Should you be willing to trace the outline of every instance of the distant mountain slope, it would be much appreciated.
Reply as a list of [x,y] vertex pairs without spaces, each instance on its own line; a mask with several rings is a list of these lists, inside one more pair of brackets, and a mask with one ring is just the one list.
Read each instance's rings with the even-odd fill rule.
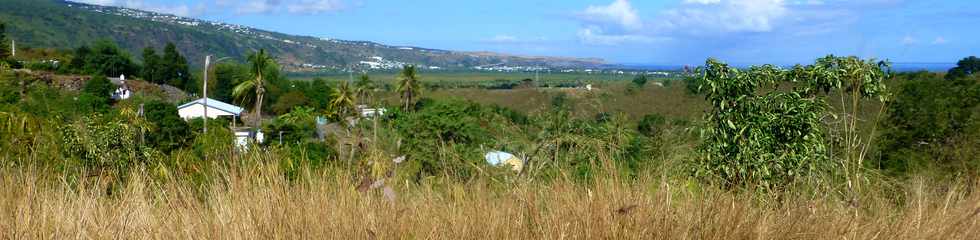
[[362,67],[393,68],[404,63],[443,68],[466,68],[491,65],[561,67],[595,67],[605,63],[600,59],[590,59],[543,57],[527,57],[480,52],[461,52],[413,47],[391,46],[365,41],[351,41],[290,35],[256,29],[238,25],[200,20],[125,8],[101,6],[55,0],[0,0],[0,21],[7,22],[9,35],[25,46],[59,48],[72,48],[101,39],[112,39],[137,56],[143,47],[152,46],[162,48],[165,43],[172,42],[195,64],[202,62],[205,54],[242,58],[249,52],[262,48],[275,55],[282,64],[293,71],[343,69],[353,64],[358,64]]

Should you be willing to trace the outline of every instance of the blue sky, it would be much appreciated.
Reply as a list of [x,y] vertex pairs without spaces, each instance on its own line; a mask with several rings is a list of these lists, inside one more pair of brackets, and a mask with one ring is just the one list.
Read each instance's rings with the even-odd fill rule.
[[826,54],[849,55],[890,60],[896,62],[954,62],[963,57],[980,53],[980,11],[975,0],[910,1],[906,0],[563,0],[506,0],[484,1],[450,0],[187,0],[79,0],[88,3],[129,7],[244,25],[283,33],[352,40],[365,40],[394,45],[406,45],[453,50],[490,51],[526,55],[597,57],[613,63],[656,64],[699,64],[709,56],[738,64],[774,63],[779,64],[807,63]]

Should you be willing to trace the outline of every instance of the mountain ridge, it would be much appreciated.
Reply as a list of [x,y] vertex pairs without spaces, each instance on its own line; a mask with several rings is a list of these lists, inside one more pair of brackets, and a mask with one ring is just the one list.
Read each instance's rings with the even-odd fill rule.
[[160,48],[168,42],[173,42],[192,64],[200,64],[205,54],[242,59],[250,52],[262,48],[275,55],[284,68],[291,71],[342,71],[353,66],[359,69],[393,69],[407,63],[434,69],[461,69],[495,65],[560,68],[577,68],[598,67],[608,65],[604,60],[596,58],[586,58],[530,56],[481,51],[454,51],[412,46],[397,46],[368,41],[347,40],[287,34],[239,25],[184,17],[128,8],[96,5],[59,0],[0,0],[0,20],[8,24],[9,35],[18,41],[21,46],[64,49],[73,48],[102,39],[111,39],[134,55],[146,47]]

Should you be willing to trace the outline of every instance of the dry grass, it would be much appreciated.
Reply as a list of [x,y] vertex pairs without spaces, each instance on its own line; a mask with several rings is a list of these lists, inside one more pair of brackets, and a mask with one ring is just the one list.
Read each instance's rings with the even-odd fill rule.
[[487,182],[414,184],[393,183],[397,197],[391,202],[378,192],[359,193],[350,177],[322,173],[312,174],[297,182],[285,182],[270,166],[228,172],[207,187],[197,188],[182,180],[149,180],[149,174],[137,170],[122,189],[111,195],[106,194],[106,184],[94,179],[74,186],[25,170],[3,170],[0,178],[0,239],[358,239],[746,239],[980,239],[980,194],[970,193],[977,183],[932,190],[922,181],[914,182],[902,196],[869,196],[861,207],[853,207],[832,197],[787,197],[780,203],[767,203],[749,195],[699,189],[695,186],[650,179],[628,184],[607,180],[585,186],[560,181],[556,183],[491,183]]

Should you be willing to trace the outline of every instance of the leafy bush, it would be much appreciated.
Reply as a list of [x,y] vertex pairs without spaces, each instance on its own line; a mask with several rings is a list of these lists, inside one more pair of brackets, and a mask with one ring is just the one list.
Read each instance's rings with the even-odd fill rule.
[[[418,176],[428,176],[440,174],[449,171],[457,177],[467,177],[470,173],[469,165],[480,162],[482,154],[475,148],[481,144],[488,144],[494,141],[487,128],[492,123],[487,116],[490,112],[475,103],[455,100],[451,101],[432,101],[423,99],[418,102],[419,108],[415,113],[400,112],[394,113],[395,127],[404,139],[401,151],[408,154]],[[471,162],[445,162],[453,159],[458,159]],[[443,154],[458,154],[458,157],[450,157]]]
[[114,84],[104,76],[95,76],[84,84],[82,91],[85,93],[88,93],[97,96],[104,97],[108,99],[116,88]]
[[[699,83],[697,91],[704,92],[713,109],[704,116],[708,125],[702,132],[704,140],[698,150],[702,153],[696,175],[718,179],[725,187],[746,186],[755,186],[763,190],[777,190],[829,164],[827,152],[829,147],[825,140],[826,134],[822,120],[827,114],[825,101],[814,96],[819,92],[842,88],[854,95],[853,99],[855,106],[860,97],[880,96],[884,89],[882,81],[886,76],[882,68],[888,66],[871,61],[864,61],[854,57],[842,58],[830,56],[816,60],[817,64],[806,66],[797,66],[790,70],[782,70],[769,65],[753,67],[745,71],[734,68],[710,58],[704,67],[697,70],[698,80],[692,81]],[[763,95],[756,95],[760,86],[781,82],[798,83],[790,92],[773,91]],[[845,168],[850,166],[853,152],[846,149]],[[856,133],[853,122],[848,122],[852,128],[844,130],[850,135]],[[846,148],[857,147],[854,142],[848,142]],[[846,121],[857,120],[849,117]],[[847,135],[848,140],[855,136]]]
[[145,118],[154,125],[154,130],[149,133],[147,137],[152,146],[160,151],[168,153],[176,149],[183,147],[192,136],[189,126],[184,120],[179,117],[176,107],[172,104],[160,101],[150,101],[144,105]]
[[942,173],[959,173],[978,174],[967,170],[980,168],[980,161],[975,157],[980,153],[976,140],[980,138],[980,81],[976,78],[957,78],[953,80],[944,80],[937,75],[929,74],[916,74],[905,80],[888,110],[889,115],[885,124],[886,129],[880,145],[882,157],[879,166],[891,173],[906,173],[918,170],[938,170]]
[[153,155],[153,151],[136,145],[138,137],[134,128],[122,120],[100,115],[86,116],[70,124],[61,126],[60,130],[62,138],[63,152],[67,158],[77,160],[80,167],[84,168],[114,170],[118,173],[124,173],[131,165],[144,162],[148,157]]
[[661,134],[666,123],[666,118],[659,114],[653,113],[655,114],[650,114],[644,115],[640,121],[639,121],[637,129],[639,133],[649,137],[659,136]]
[[648,83],[648,79],[646,75],[640,74],[633,78],[632,83],[638,87],[642,87],[646,85]]

